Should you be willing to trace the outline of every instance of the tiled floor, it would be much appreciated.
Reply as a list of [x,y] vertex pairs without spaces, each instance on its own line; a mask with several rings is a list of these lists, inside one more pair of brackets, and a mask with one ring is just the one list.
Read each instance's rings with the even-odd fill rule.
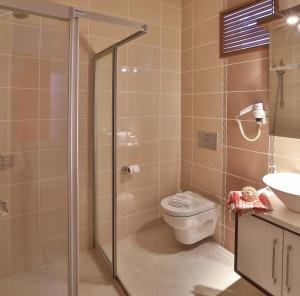
[[[175,241],[171,230],[167,225],[163,224],[133,236],[119,241],[118,246],[118,274],[131,296],[186,296],[190,295],[207,296],[262,296],[263,294],[248,284],[233,272],[233,255],[214,242],[207,240],[202,243],[192,247],[186,247],[179,244]],[[21,275],[12,279],[9,285],[10,295],[4,294],[5,282],[0,285],[0,296],[67,296],[67,269],[66,262],[62,261]],[[107,269],[94,250],[80,255],[80,296],[120,296],[121,294],[114,286]]]
[[171,229],[167,225],[163,224],[134,236],[120,241],[118,247],[119,251],[118,256],[118,270],[119,276],[131,296],[184,296],[188,295],[209,296],[260,296],[264,295],[239,277],[233,270],[234,259],[232,254],[217,244],[208,240],[196,246],[190,247],[185,247],[175,242]]

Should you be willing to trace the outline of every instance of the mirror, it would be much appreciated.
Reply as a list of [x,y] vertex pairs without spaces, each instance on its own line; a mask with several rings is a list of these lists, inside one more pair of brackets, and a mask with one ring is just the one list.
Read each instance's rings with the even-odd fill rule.
[[270,49],[269,53],[270,57],[270,104],[269,117],[270,125],[270,135],[273,135],[285,137],[300,138],[300,32],[299,21],[292,25],[287,24],[286,18],[280,27],[270,30]]

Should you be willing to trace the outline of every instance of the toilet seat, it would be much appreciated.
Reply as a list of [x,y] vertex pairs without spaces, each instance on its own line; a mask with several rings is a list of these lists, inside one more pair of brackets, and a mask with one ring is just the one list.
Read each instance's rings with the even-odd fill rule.
[[215,203],[197,194],[190,191],[186,191],[188,192],[180,193],[191,200],[191,207],[187,208],[185,207],[181,207],[181,208],[169,205],[170,200],[175,197],[175,195],[169,196],[161,200],[161,205],[167,215],[173,216],[176,217],[190,217],[210,210],[215,208]]

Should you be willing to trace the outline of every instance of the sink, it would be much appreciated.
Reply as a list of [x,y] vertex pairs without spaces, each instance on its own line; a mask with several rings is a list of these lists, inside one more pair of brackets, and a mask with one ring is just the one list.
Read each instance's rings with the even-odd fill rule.
[[300,213],[300,174],[290,173],[272,173],[274,174],[269,174],[263,177],[263,181],[273,192],[289,209],[294,211]]

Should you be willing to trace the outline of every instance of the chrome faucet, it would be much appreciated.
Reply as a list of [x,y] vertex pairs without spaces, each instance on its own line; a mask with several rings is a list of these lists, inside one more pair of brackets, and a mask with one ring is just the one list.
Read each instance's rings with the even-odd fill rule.
[[269,172],[270,174],[277,173],[277,167],[274,163],[274,165],[269,165]]

